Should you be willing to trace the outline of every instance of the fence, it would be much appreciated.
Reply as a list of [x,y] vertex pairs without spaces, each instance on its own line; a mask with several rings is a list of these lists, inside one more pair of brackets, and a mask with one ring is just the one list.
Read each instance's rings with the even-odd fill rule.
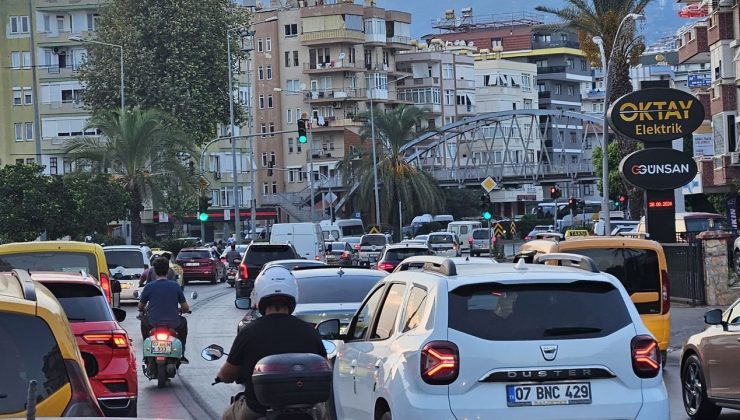
[[667,261],[671,300],[690,304],[695,306],[706,304],[704,270],[704,258],[702,245],[702,241],[692,241],[680,243],[662,244]]

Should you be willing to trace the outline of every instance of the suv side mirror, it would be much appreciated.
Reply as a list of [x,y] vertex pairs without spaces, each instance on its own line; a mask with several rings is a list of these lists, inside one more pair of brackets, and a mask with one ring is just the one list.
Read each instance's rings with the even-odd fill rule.
[[330,319],[324,321],[320,323],[316,326],[316,330],[317,330],[322,339],[332,340],[339,339],[340,333],[340,323],[339,319]]
[[251,304],[251,299],[248,297],[239,297],[241,298],[237,298],[234,302],[236,308],[246,310],[250,309],[252,305]]
[[726,330],[727,326],[722,319],[722,309],[712,309],[714,310],[707,311],[704,316],[704,322],[709,325],[722,325]]

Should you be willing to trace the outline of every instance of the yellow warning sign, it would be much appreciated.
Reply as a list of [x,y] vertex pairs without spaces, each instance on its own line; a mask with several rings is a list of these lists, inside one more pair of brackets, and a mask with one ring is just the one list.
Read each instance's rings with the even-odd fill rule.
[[511,221],[510,230],[511,234],[514,235],[515,235],[517,231],[516,226],[514,221]]
[[503,236],[505,235],[505,231],[503,227],[500,223],[496,223],[494,229],[494,235],[497,236]]
[[380,232],[376,226],[372,226],[368,233],[371,234],[376,234],[380,233]]

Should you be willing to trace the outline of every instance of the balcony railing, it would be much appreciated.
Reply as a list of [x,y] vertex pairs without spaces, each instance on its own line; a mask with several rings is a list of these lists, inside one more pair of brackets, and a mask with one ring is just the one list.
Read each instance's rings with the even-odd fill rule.
[[549,99],[551,96],[551,92],[549,91],[539,91],[538,94],[538,98],[541,99]]
[[342,40],[347,39],[363,43],[366,37],[362,31],[343,29],[334,29],[330,30],[326,30],[302,33],[301,38],[301,42],[328,41],[333,39]]
[[545,67],[537,67],[537,73],[540,74],[564,73],[565,73],[569,67],[565,66],[547,66]]
[[344,71],[350,71],[363,70],[364,66],[360,63],[351,63],[347,61],[343,60],[333,60],[326,63],[304,63],[303,66],[304,71],[309,72],[321,72]]
[[392,37],[387,37],[387,43],[391,43],[402,44],[410,45],[411,38],[410,37],[400,36],[394,36]]
[[344,87],[346,88],[327,89],[310,91],[305,94],[304,98],[304,102],[323,101],[339,101],[349,99],[362,99],[366,98],[365,89],[353,88]]

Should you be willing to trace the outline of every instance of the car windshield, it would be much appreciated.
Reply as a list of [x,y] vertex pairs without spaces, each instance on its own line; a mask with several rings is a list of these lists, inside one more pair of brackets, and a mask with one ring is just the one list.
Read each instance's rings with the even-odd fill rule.
[[0,271],[9,271],[13,269],[23,269],[33,271],[67,272],[72,273],[78,273],[83,270],[87,273],[91,273],[97,277],[98,270],[95,255],[91,253],[73,252],[29,252],[27,253],[19,253],[0,255]]
[[486,340],[506,341],[575,339],[601,337],[606,336],[630,324],[631,320],[626,306],[618,289],[606,282],[577,281],[563,284],[516,284],[485,283],[462,286],[449,292],[449,328]]
[[369,291],[377,282],[381,280],[380,276],[357,275],[344,274],[343,276],[334,275],[329,277],[300,277],[297,279],[299,292],[298,304],[335,303],[361,302],[365,297]]
[[[589,249],[570,249],[564,252],[579,254],[589,257],[594,260],[600,271],[608,273],[616,277],[624,286],[629,295],[639,292],[661,292],[661,277],[658,256],[655,250],[631,248],[591,248]],[[661,313],[660,299],[652,302],[640,303],[635,305],[640,313]]]
[[346,226],[341,226],[342,235],[344,236],[355,235],[362,235],[364,232],[363,226],[359,225],[348,225]]
[[178,254],[177,258],[178,260],[183,259],[181,260],[194,259],[207,259],[211,258],[210,252],[205,250],[183,250]]
[[93,285],[87,284],[59,283],[51,282],[47,282],[43,284],[51,291],[62,306],[70,322],[83,322],[112,321],[113,319],[111,311],[101,291]]
[[365,246],[366,245],[371,246],[373,245],[378,246],[382,246],[386,245],[386,240],[385,236],[381,235],[367,235],[362,237],[361,242],[361,246]]
[[142,252],[138,250],[105,250],[106,261],[109,269],[113,269],[120,266],[127,268],[138,268],[142,269],[145,268],[144,263],[144,258]]
[[297,258],[297,256],[289,246],[254,246],[254,245],[248,248],[245,258],[245,261],[249,264],[260,266],[272,261]]
[[430,235],[427,241],[431,244],[452,244],[453,242],[453,236],[451,235]]
[[8,312],[0,312],[0,355],[0,373],[0,415],[6,415],[20,412],[26,410],[28,382],[33,379],[39,384],[37,388],[37,404],[66,385],[69,381],[65,367],[65,363],[53,334],[46,323],[40,318],[34,316]]
[[409,247],[407,248],[391,249],[387,251],[385,255],[384,260],[388,261],[392,261],[399,262],[405,259],[413,256],[426,255],[430,255],[431,253],[429,249],[425,247]]
[[478,229],[473,231],[473,239],[489,239],[490,237],[490,231],[487,229]]

